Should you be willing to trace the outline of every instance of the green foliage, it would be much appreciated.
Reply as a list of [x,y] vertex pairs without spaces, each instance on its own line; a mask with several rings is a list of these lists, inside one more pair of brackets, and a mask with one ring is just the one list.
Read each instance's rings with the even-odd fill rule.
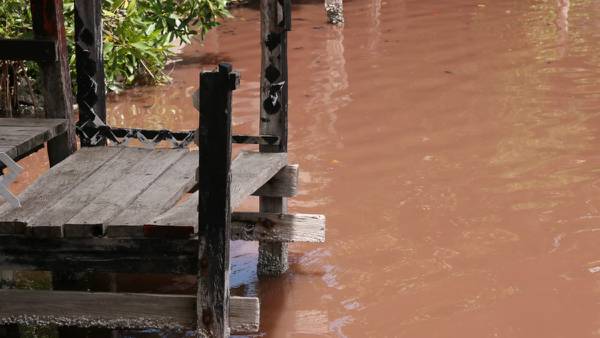
[[[168,81],[168,77],[162,70],[173,55],[172,48],[174,43],[189,43],[192,36],[205,33],[218,24],[217,20],[229,15],[226,7],[228,0],[103,0],[103,27],[106,82],[109,89],[114,91],[137,84],[154,84]],[[28,1],[18,0],[0,0],[0,36],[13,37],[31,34],[31,17],[29,11]],[[74,28],[74,0],[64,0],[67,36],[72,37]],[[75,67],[73,38],[68,38],[72,73]]]
[[8,37],[19,36],[30,36],[32,28],[31,25],[31,14],[27,5],[27,2],[22,0],[0,0],[0,36]]

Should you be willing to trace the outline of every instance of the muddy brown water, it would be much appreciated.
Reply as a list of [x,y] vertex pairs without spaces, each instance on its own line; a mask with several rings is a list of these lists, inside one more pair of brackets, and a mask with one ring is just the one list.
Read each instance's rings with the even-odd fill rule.
[[[258,295],[262,301],[260,337],[524,337],[595,337],[600,335],[600,144],[600,2],[593,0],[479,0],[386,0],[345,0],[347,24],[342,29],[326,25],[321,1],[294,1],[294,26],[290,38],[290,157],[301,166],[301,194],[289,202],[292,212],[327,214],[327,243],[291,245],[291,269],[284,277],[259,280],[256,276],[256,244],[234,243],[232,281],[236,295]],[[252,7],[233,10],[234,17],[208,35],[204,44],[196,43],[185,49],[181,62],[172,69],[173,85],[135,89],[110,100],[110,123],[135,127],[189,129],[198,125],[190,96],[198,81],[198,72],[220,61],[230,61],[242,75],[242,86],[234,94],[235,131],[257,134],[259,71],[259,12]],[[181,277],[159,285],[147,277],[121,277],[121,290],[152,289],[161,292],[185,292],[190,283]],[[178,337],[183,336],[157,332],[120,332],[119,337]],[[39,156],[24,161],[33,170],[43,167]]]

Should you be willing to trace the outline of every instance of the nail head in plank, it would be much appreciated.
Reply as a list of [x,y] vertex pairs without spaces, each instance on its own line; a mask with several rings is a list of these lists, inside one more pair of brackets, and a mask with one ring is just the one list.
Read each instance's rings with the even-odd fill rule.
[[0,205],[0,234],[10,234],[23,233],[28,222],[31,216],[41,209],[52,205],[58,201],[55,197],[64,195],[95,171],[107,161],[118,154],[122,149],[109,147],[102,151],[95,149],[82,149],[45,173],[24,191],[19,197],[22,205],[21,208],[14,208],[8,204]]
[[129,171],[126,175],[121,177],[117,180],[106,190],[65,224],[63,228],[65,237],[84,237],[99,236],[104,234],[104,226],[114,217],[120,213],[143,192],[165,171],[171,166],[175,164],[177,160],[184,156],[187,150],[169,149],[155,149]]

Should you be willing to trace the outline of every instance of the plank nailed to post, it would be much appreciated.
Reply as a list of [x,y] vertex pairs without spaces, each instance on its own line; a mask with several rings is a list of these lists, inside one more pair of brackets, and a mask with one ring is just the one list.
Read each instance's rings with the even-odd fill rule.
[[[281,139],[279,145],[260,145],[260,152],[287,152],[288,128],[288,75],[287,52],[287,33],[291,28],[291,0],[260,0],[261,18],[261,43],[262,57],[261,61],[260,116],[260,133],[277,136]],[[284,273],[288,268],[288,248],[286,243],[277,243],[259,242],[259,256],[258,273],[262,275],[276,275]],[[287,199],[280,197],[270,197],[262,196],[260,200],[260,212],[287,213]]]
[[[77,82],[77,101],[79,108],[79,125],[80,127],[87,122],[93,122],[97,116],[104,123],[106,119],[105,86],[102,40],[102,0],[75,0],[75,39]],[[82,146],[90,146],[88,138],[81,138]],[[105,145],[107,140],[103,140],[96,145]]]
[[39,62],[42,73],[42,85],[44,98],[46,118],[64,118],[70,122],[66,132],[48,142],[48,154],[51,167],[60,162],[76,150],[76,137],[73,126],[74,122],[70,75],[68,65],[68,59],[64,23],[62,0],[30,0],[34,35],[36,39],[56,41],[57,61]]
[[229,257],[231,217],[230,200],[231,168],[231,146],[232,142],[231,129],[231,104],[232,92],[236,87],[240,76],[233,72],[230,64],[220,64],[217,71],[200,73],[200,124],[198,141],[200,150],[198,179],[199,193],[198,213],[199,221],[198,233],[199,239],[199,261],[197,307],[198,337],[229,337],[229,272],[230,264]]

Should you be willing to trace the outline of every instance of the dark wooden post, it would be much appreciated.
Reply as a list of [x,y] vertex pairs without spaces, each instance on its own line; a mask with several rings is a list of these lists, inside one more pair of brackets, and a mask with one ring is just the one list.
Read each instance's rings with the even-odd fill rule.
[[[262,50],[260,98],[261,102],[260,117],[260,133],[264,135],[274,135],[280,138],[280,145],[260,145],[260,152],[287,152],[288,126],[288,76],[287,53],[287,33],[291,28],[291,0],[260,0],[261,18],[261,44]],[[259,256],[258,273],[262,275],[276,275],[284,273],[288,268],[288,250],[287,243],[259,242]],[[278,197],[260,197],[260,212],[283,213],[287,212],[287,199]]]
[[198,142],[200,153],[198,177],[199,195],[199,203],[198,207],[199,219],[198,235],[200,240],[197,305],[198,319],[198,337],[229,337],[229,273],[230,263],[229,259],[231,215],[230,205],[231,155],[232,140],[231,131],[231,105],[232,91],[237,85],[240,76],[233,72],[230,64],[220,64],[217,71],[203,72],[200,76],[200,125]]
[[36,39],[48,39],[55,40],[57,44],[57,61],[40,62],[42,74],[42,83],[45,106],[46,118],[67,118],[70,122],[67,132],[55,138],[48,143],[48,153],[50,165],[55,165],[73,153],[76,149],[76,138],[74,127],[73,104],[65,33],[62,0],[30,0],[34,35]]
[[[87,122],[93,122],[96,117],[106,123],[105,82],[103,60],[102,20],[101,16],[102,10],[102,0],[75,0],[75,36],[76,58],[77,82],[77,101],[79,108],[79,120],[78,124],[81,126]],[[89,141],[81,138],[82,146],[90,146]],[[105,145],[106,141],[104,140],[97,145]]]

